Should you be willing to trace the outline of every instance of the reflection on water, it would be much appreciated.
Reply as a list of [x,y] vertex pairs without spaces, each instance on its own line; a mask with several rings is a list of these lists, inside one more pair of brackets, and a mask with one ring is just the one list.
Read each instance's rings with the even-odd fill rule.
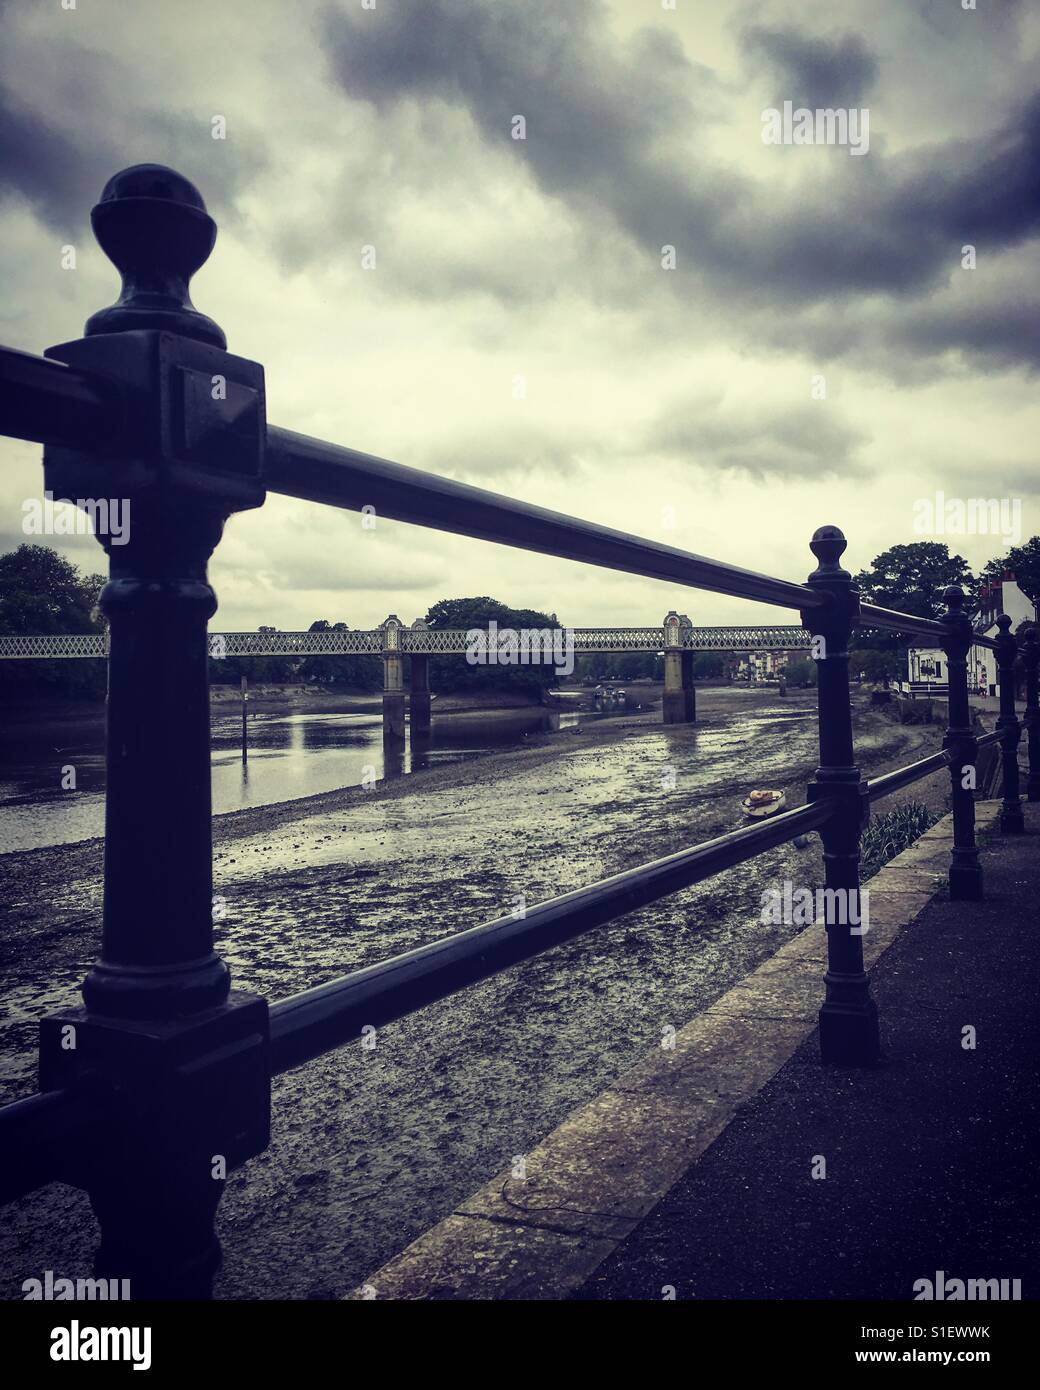
[[[214,814],[296,799],[475,757],[491,750],[519,743],[530,730],[545,725],[546,711],[528,710],[496,714],[493,720],[477,715],[435,722],[432,738],[420,744],[383,739],[380,706],[372,704],[346,712],[254,713],[248,721],[248,757],[243,761],[239,709],[213,711],[212,792]],[[78,841],[104,834],[104,716],[99,712],[74,723],[54,723],[56,744],[5,739],[0,776],[0,853]],[[74,787],[61,785],[70,780],[69,769],[73,769]]]

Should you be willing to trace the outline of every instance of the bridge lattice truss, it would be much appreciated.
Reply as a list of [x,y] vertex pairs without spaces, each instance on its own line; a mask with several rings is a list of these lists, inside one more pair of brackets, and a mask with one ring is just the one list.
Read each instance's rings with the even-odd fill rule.
[[[374,630],[303,632],[210,633],[210,656],[221,658],[272,656],[347,655],[380,655],[384,649],[384,631]],[[766,627],[689,627],[680,630],[680,641],[684,650],[710,650],[739,652],[808,649],[811,639],[809,632],[800,626]],[[108,634],[55,634],[51,635],[0,635],[0,659],[70,659],[103,658],[108,654]],[[621,653],[665,650],[665,634],[662,627],[571,629],[575,653]],[[468,631],[401,628],[397,650],[407,655],[464,654],[471,643]]]

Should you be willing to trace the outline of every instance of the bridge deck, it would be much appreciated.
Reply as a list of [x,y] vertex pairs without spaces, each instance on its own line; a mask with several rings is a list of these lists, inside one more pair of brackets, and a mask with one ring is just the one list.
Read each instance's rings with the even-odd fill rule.
[[[210,634],[211,655],[218,657],[273,656],[301,656],[321,654],[379,655],[383,650],[383,632],[378,629],[316,632],[215,632]],[[682,646],[687,650],[713,650],[732,651],[808,649],[811,635],[801,626],[735,627],[693,627],[681,629]],[[0,659],[69,659],[102,658],[108,654],[108,634],[56,634],[52,635],[0,635]],[[571,629],[575,653],[663,651],[665,646],[662,627]],[[407,654],[464,654],[471,641],[466,630],[403,629],[399,632],[400,650]]]

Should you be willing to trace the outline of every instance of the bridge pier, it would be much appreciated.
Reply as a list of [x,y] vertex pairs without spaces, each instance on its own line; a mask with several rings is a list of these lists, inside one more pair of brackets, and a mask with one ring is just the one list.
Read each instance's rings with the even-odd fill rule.
[[[431,733],[431,693],[429,681],[429,654],[414,652],[409,655],[410,671],[410,695],[409,699],[410,715],[410,733],[412,742],[428,739]],[[428,630],[428,624],[421,618],[412,623],[412,629],[421,631]]]
[[383,692],[383,738],[403,740],[406,735],[406,700],[403,678],[403,657],[400,634],[404,624],[393,613],[380,626],[382,637],[384,677]]
[[665,617],[663,625],[664,635],[664,662],[663,723],[667,725],[693,722],[695,718],[695,694],[692,682],[692,667],[693,653],[682,650],[682,629],[691,624],[672,610]]
[[[693,672],[694,652],[685,648],[682,653],[681,671],[683,696],[684,722],[696,723],[696,694],[694,684]],[[688,615],[680,615],[682,628],[692,630],[692,623]]]

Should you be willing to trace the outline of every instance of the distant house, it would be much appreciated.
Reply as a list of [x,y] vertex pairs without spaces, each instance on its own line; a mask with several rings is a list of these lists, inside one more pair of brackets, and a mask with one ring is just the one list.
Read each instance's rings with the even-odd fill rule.
[[[1037,622],[1037,607],[1019,586],[1013,574],[1005,572],[1000,581],[983,587],[980,593],[980,610],[973,627],[979,636],[994,637],[999,631],[997,620],[1001,613],[1007,613],[1012,621],[1012,633],[1023,622]],[[907,679],[900,683],[901,692],[912,695],[940,695],[948,692],[948,674],[945,652],[940,648],[909,648]],[[997,696],[999,684],[994,652],[987,647],[972,645],[968,657],[968,685],[970,694]]]
[[[1037,622],[1037,606],[1020,587],[1012,573],[1005,571],[1000,581],[986,586],[980,592],[980,611],[975,623],[975,631],[983,636],[994,637],[999,631],[996,619],[1005,612],[1011,619],[1011,632],[1015,632],[1022,622]],[[969,655],[968,675],[969,689],[978,693],[992,695],[997,694],[999,684],[994,653],[988,648],[973,646]]]
[[766,650],[741,653],[736,658],[731,668],[732,672],[731,678],[756,683],[775,681],[783,674],[787,666],[789,655],[787,650]]
[[948,693],[948,674],[946,670],[946,655],[942,648],[910,648],[907,653],[908,663],[907,680],[900,684],[901,692],[913,695],[942,695]]

